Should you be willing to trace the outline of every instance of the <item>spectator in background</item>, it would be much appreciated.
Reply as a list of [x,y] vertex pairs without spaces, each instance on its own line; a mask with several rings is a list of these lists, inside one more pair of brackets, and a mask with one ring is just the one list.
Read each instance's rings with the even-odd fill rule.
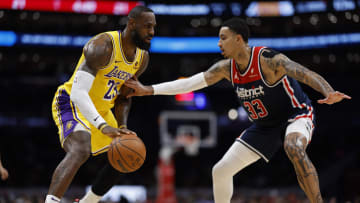
[[0,155],[0,175],[2,180],[6,180],[7,179],[9,175],[7,169],[3,167],[1,160],[1,153]]

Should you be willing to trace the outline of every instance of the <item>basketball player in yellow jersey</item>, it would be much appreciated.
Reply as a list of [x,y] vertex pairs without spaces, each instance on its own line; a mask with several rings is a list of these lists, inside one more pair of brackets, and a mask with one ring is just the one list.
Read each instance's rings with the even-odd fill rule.
[[[150,47],[151,40],[154,35],[154,28],[156,24],[155,16],[152,10],[143,6],[137,6],[131,10],[128,16],[129,20],[123,32],[117,31],[102,33],[91,39],[84,47],[83,53],[71,78],[57,89],[53,102],[52,108],[54,121],[58,127],[61,144],[67,154],[55,170],[45,202],[50,203],[59,202],[69,186],[81,165],[89,158],[90,154],[96,155],[107,151],[108,146],[114,137],[135,132],[127,129],[126,125],[131,101],[125,97],[130,90],[122,84],[132,76],[139,76],[146,70],[149,60],[149,55],[147,51]],[[80,201],[88,203],[98,202],[101,198],[119,179],[120,174],[107,163],[99,172],[90,190]],[[115,106],[115,117],[111,110]]]

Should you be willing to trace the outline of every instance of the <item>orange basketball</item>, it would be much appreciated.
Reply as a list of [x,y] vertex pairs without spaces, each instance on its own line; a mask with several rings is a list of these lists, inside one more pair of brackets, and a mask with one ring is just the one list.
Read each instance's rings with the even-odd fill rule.
[[123,173],[133,172],[140,168],[143,164],[145,160],[146,156],[146,149],[144,144],[142,140],[138,136],[130,134],[131,135],[124,135],[120,137],[114,138],[110,145],[107,153],[108,159],[111,165],[117,170]]

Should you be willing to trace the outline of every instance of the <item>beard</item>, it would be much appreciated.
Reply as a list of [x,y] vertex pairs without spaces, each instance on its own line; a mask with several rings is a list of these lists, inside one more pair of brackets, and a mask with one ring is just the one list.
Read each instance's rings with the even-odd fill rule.
[[149,43],[145,42],[143,38],[141,38],[141,37],[137,31],[135,29],[133,32],[132,30],[131,36],[132,34],[132,39],[137,47],[141,49],[149,51],[148,50],[150,49],[151,43]]

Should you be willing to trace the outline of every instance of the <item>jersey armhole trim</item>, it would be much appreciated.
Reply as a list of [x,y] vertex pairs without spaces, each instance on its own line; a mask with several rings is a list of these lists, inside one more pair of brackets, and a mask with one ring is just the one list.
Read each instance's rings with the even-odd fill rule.
[[140,50],[140,53],[139,64],[141,68],[143,62],[145,51],[141,49]]
[[272,85],[268,84],[268,83],[265,79],[262,69],[261,63],[260,61],[261,55],[264,49],[268,47],[263,47],[259,50],[258,59],[258,66],[261,78],[263,82],[266,86],[271,88],[276,86],[280,83],[281,83],[284,78],[285,76],[286,78],[286,74],[283,76]]

